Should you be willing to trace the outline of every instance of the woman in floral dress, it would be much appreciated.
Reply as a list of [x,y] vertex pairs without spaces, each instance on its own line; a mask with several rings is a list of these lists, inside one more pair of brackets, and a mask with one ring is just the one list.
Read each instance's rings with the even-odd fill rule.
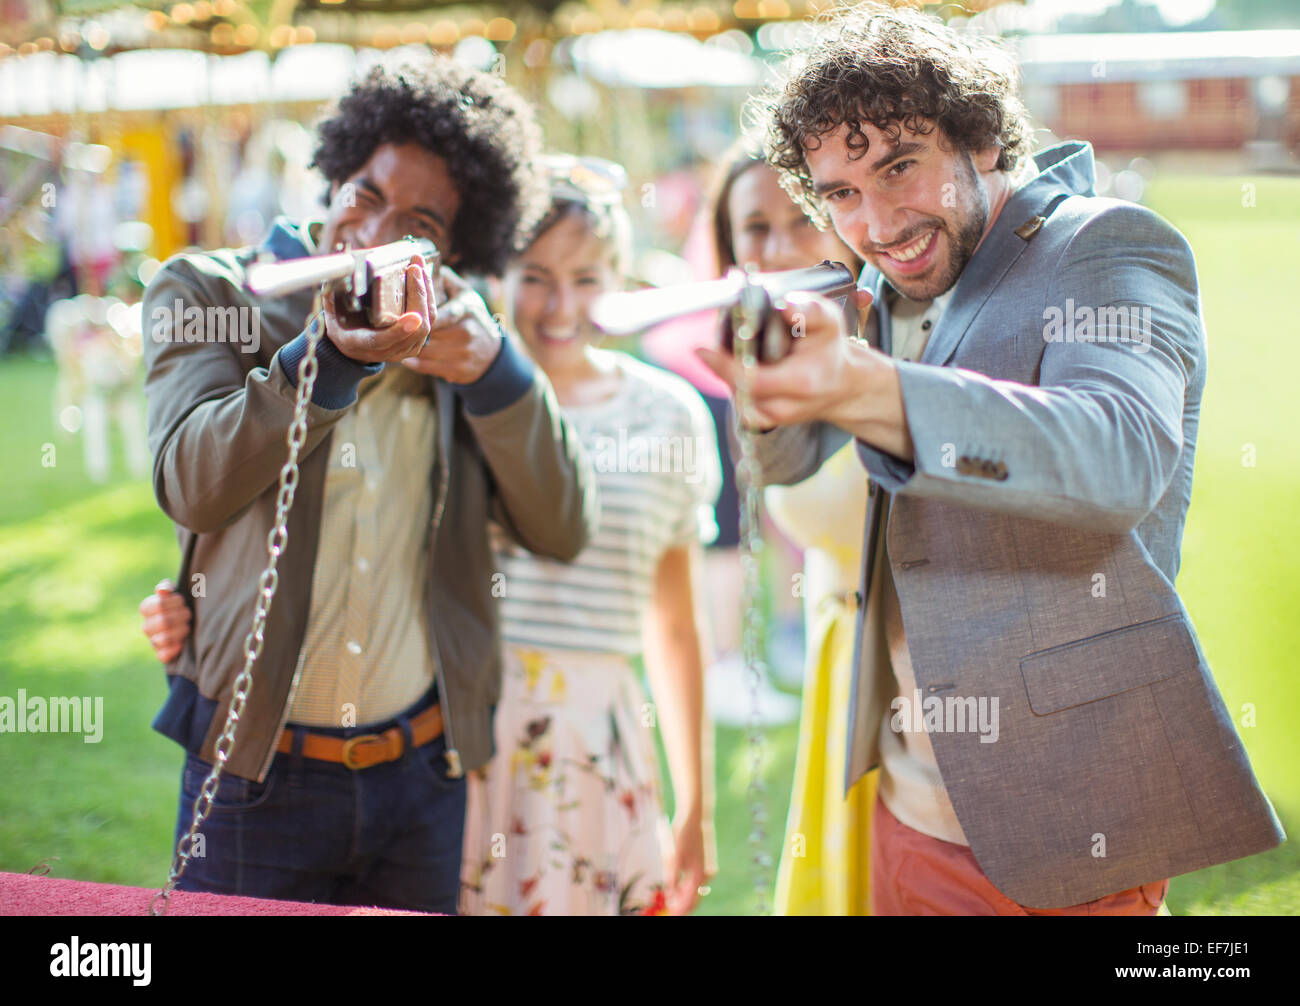
[[[550,158],[553,207],[504,277],[507,323],[552,382],[559,404],[579,435],[595,470],[601,504],[600,525],[586,549],[570,564],[535,557],[498,535],[504,666],[501,698],[495,713],[496,756],[470,785],[464,858],[462,911],[477,914],[632,914],[689,912],[710,872],[712,833],[706,788],[702,644],[693,579],[701,538],[710,534],[721,472],[715,433],[707,406],[688,382],[621,353],[595,347],[588,312],[596,295],[620,287],[630,243],[629,224],[621,203],[622,169],[605,161]],[[672,826],[663,817],[654,734],[661,729],[676,800]],[[642,661],[655,698],[649,702],[638,678]]]

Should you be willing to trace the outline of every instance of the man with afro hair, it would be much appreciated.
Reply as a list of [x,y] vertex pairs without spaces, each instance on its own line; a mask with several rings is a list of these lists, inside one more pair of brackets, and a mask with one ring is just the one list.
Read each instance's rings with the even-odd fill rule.
[[[491,716],[501,687],[497,599],[504,590],[487,540],[489,518],[537,554],[569,560],[583,548],[597,515],[591,470],[543,375],[502,333],[477,295],[455,271],[497,274],[546,207],[546,190],[533,169],[542,141],[531,108],[500,79],[437,57],[426,66],[376,67],[352,87],[322,126],[314,163],[328,180],[324,221],[277,221],[259,247],[177,255],[162,267],[146,293],[149,435],[157,500],[176,525],[182,560],[175,593],[163,586],[141,606],[147,618],[181,611],[186,639],[152,639],[167,663],[169,694],[153,725],[187,749],[176,835],[187,835],[199,790],[214,760],[258,599],[308,331],[318,330],[317,365],[297,486],[260,655],[229,758],[179,888],[268,898],[453,912],[457,898],[467,773],[492,756]],[[247,268],[257,257],[287,259],[396,241],[408,235],[431,239],[441,252],[450,307],[438,308],[420,267],[408,267],[406,314],[377,331],[344,326],[328,294],[262,299],[243,288]],[[237,343],[199,320],[232,308],[254,320],[256,338]]]

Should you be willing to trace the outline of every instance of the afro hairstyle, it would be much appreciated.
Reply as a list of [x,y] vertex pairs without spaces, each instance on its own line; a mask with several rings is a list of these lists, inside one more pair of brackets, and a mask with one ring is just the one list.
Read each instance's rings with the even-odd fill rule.
[[535,164],[542,151],[542,137],[532,107],[497,75],[475,70],[444,57],[435,57],[426,64],[376,65],[341,98],[334,113],[319,125],[319,143],[312,163],[332,185],[346,183],[370,158],[377,147],[386,143],[417,143],[444,160],[461,197],[450,235],[460,271],[499,276],[509,258],[520,249],[549,205],[548,189]]

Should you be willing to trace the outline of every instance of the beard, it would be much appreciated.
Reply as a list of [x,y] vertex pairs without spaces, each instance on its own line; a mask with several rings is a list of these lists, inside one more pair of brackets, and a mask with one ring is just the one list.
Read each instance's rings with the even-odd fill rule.
[[[887,268],[877,265],[891,285],[901,294],[911,300],[929,301],[949,291],[956,283],[981,241],[988,223],[989,207],[987,194],[980,185],[970,156],[958,158],[963,170],[958,186],[956,214],[951,220],[934,217],[914,228],[893,245],[902,246],[933,229],[937,229],[947,242],[947,255],[944,261],[936,260],[928,275],[913,277],[894,277]],[[885,256],[878,254],[874,258],[878,264]]]

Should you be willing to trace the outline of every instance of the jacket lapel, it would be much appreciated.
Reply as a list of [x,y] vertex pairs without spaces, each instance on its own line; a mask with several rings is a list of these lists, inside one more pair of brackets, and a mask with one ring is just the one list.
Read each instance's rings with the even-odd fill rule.
[[[1027,242],[1016,235],[1014,229],[1003,227],[1007,211],[1012,209],[1009,203],[1003,210],[994,228],[968,263],[955,287],[952,300],[942,315],[921,357],[921,363],[943,366],[950,360],[977,314],[1024,251]],[[1017,220],[1015,227],[1023,221]]]
[[863,269],[859,284],[859,288],[871,290],[873,299],[863,335],[869,345],[887,354],[891,354],[890,309],[886,296],[887,287],[883,274],[867,264]]

